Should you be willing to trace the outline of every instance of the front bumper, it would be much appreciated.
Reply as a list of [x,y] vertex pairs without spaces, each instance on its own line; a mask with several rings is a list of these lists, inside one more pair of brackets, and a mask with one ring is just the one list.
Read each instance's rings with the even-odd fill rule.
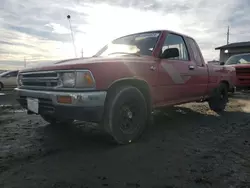
[[[16,88],[15,90],[17,93],[17,99],[22,106],[27,109],[27,98],[34,98],[39,100],[38,114],[50,114],[60,119],[72,119],[85,121],[96,122],[101,122],[104,110],[104,105],[106,97],[107,91],[98,91],[76,92],[69,91],[69,92],[63,91],[65,92],[49,91],[42,91],[22,89]],[[66,97],[71,97],[71,104],[59,103],[57,98],[61,96]]]

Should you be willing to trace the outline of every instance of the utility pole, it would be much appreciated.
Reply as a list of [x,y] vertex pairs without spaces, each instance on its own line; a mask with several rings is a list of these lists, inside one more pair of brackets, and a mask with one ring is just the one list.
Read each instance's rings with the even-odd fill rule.
[[227,46],[229,43],[229,35],[230,35],[229,31],[229,27],[228,25],[227,36]]
[[26,69],[26,57],[24,57],[24,66]]
[[74,49],[75,55],[75,57],[77,57],[76,48],[74,40],[74,37],[73,33],[70,19],[72,17],[69,15],[67,15],[67,18],[69,22],[71,33],[72,41]]
[[82,47],[81,53],[82,59],[83,57],[83,49]]

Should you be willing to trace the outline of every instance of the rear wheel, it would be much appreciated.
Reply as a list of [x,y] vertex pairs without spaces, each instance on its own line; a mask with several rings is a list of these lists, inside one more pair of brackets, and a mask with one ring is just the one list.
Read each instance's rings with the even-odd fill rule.
[[54,117],[50,115],[41,115],[42,118],[47,122],[53,125],[60,125],[69,124],[73,123],[74,120],[68,119],[59,119]]
[[221,83],[218,88],[215,89],[212,94],[208,102],[210,109],[216,112],[221,112],[225,110],[226,105],[228,101],[228,88],[226,84],[222,83]]
[[146,126],[147,118],[147,107],[145,99],[142,93],[136,87],[130,86],[124,86],[122,87],[116,88],[108,99],[107,106],[105,111],[104,124],[105,129],[111,134],[117,143],[122,144],[127,144],[139,138]]

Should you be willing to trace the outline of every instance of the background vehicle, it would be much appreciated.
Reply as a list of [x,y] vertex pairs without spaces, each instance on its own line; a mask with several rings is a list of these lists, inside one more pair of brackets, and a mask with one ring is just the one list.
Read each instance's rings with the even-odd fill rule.
[[134,34],[119,38],[104,47],[92,58],[64,60],[49,66],[39,67],[22,70],[18,76],[18,86],[17,91],[21,105],[28,109],[30,113],[40,114],[44,119],[52,124],[63,123],[69,123],[75,119],[87,121],[97,122],[114,138],[117,143],[126,144],[131,142],[140,136],[150,120],[151,113],[154,108],[173,105],[195,101],[208,101],[210,108],[217,112],[223,111],[228,101],[227,91],[234,87],[232,83],[235,75],[235,69],[232,67],[225,67],[210,65],[205,63],[200,50],[194,39],[190,37],[170,31],[160,30]]
[[240,54],[232,56],[224,63],[225,62],[221,62],[221,65],[230,66],[235,67],[236,71],[236,79],[235,84],[238,90],[239,89],[250,89],[250,53],[243,53],[245,54]]
[[16,71],[10,71],[4,72],[0,74],[0,90],[15,89],[13,88],[17,87],[17,76],[19,71],[15,70]]

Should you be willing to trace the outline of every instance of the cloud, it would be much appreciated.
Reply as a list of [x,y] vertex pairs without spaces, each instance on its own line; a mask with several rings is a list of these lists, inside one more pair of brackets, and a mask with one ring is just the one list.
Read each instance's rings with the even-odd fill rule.
[[53,29],[52,32],[52,33],[63,34],[70,34],[70,30],[69,29],[65,27],[60,25],[61,24],[52,23],[48,23],[50,24],[46,24],[44,25]]
[[30,62],[41,62],[59,59],[70,58],[74,56],[74,51],[70,34],[69,23],[66,17],[69,13],[71,16],[71,20],[77,51],[77,55],[80,56],[82,48],[86,56],[94,54],[100,48],[112,39],[126,34],[148,30],[163,29],[169,29],[189,35],[195,38],[200,46],[206,60],[218,59],[218,52],[213,49],[226,43],[226,35],[227,25],[231,26],[230,42],[245,41],[250,37],[249,28],[250,15],[248,13],[250,6],[248,0],[222,0],[218,1],[214,0],[198,0],[194,1],[186,0],[146,0],[142,1],[128,0],[48,0],[39,1],[29,0],[24,1],[18,0],[1,0],[0,9],[0,68],[8,67],[22,67],[24,57]]

